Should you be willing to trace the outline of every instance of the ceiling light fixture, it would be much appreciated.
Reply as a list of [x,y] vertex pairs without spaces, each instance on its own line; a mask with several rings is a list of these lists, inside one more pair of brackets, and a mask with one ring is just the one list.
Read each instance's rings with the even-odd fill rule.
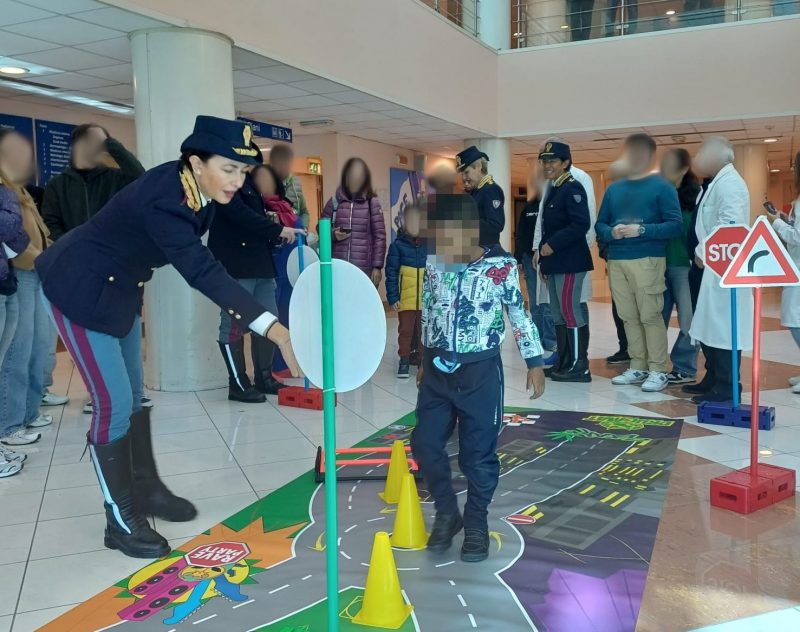
[[777,168],[772,168],[774,169],[770,169],[770,173],[779,173],[781,170]]
[[565,30],[569,29],[569,26],[567,25],[561,25],[560,29]]
[[762,141],[765,143],[774,143],[778,142],[778,138],[766,138]]
[[0,78],[0,88],[7,88],[12,90],[30,93],[59,100],[71,102],[89,107],[124,115],[129,115],[133,113],[133,107],[128,105],[109,102],[99,100],[74,94],[63,93],[57,90],[47,88],[28,83],[24,81]]
[[513,37],[518,38],[522,37],[523,34],[520,32],[515,32],[513,35]]
[[773,454],[774,453],[770,450],[766,449],[761,449],[759,452],[760,455],[765,456],[769,456]]
[[26,74],[30,71],[26,68],[13,66],[4,66],[0,68],[0,73],[4,74],[15,75],[21,75]]
[[668,10],[667,12],[666,10],[666,15],[669,16],[673,16],[677,13],[676,12],[675,10]]

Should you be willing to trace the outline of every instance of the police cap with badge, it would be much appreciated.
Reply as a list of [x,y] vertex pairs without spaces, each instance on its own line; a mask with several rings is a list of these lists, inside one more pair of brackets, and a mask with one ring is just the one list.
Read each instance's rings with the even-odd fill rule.
[[572,161],[571,151],[569,145],[561,142],[553,141],[548,141],[539,155],[539,160],[555,160],[555,159],[564,161],[568,160]]
[[488,155],[481,151],[476,146],[472,145],[456,155],[456,167],[457,171],[461,172],[471,165],[479,160],[483,159],[488,161],[489,159]]
[[201,115],[196,118],[194,129],[191,135],[184,140],[181,146],[182,153],[192,150],[206,152],[246,164],[253,165],[258,163],[259,151],[253,142],[252,128],[249,124],[236,120],[231,120],[205,115]]

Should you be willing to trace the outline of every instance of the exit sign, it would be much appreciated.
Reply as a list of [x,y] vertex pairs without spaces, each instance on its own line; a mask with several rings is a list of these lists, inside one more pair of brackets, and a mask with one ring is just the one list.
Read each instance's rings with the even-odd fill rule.
[[322,173],[321,162],[313,160],[309,160],[307,169],[310,174],[319,175]]

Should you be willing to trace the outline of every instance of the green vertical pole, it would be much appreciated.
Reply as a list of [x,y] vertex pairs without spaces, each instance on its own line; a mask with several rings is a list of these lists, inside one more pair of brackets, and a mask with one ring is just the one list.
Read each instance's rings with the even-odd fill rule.
[[337,496],[336,462],[335,401],[333,310],[332,268],[331,259],[331,223],[329,219],[322,219],[319,226],[320,242],[320,265],[322,344],[323,376],[323,396],[325,476],[326,523],[327,587],[327,604],[328,632],[339,632],[338,555]]

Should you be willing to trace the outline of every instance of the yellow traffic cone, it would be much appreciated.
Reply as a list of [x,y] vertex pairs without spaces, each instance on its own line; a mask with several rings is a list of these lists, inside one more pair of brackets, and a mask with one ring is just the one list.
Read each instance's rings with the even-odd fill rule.
[[399,548],[416,550],[426,548],[428,537],[425,529],[425,525],[415,481],[411,473],[405,475],[402,482],[401,491],[391,542],[392,546]]
[[406,604],[402,594],[398,575],[392,551],[388,533],[384,532],[375,533],[370,565],[361,610],[352,620],[355,624],[388,629],[399,629],[413,610],[413,606]]
[[396,440],[393,444],[387,478],[384,492],[378,494],[387,504],[395,504],[399,501],[403,476],[409,473],[407,458],[404,445],[401,440]]

